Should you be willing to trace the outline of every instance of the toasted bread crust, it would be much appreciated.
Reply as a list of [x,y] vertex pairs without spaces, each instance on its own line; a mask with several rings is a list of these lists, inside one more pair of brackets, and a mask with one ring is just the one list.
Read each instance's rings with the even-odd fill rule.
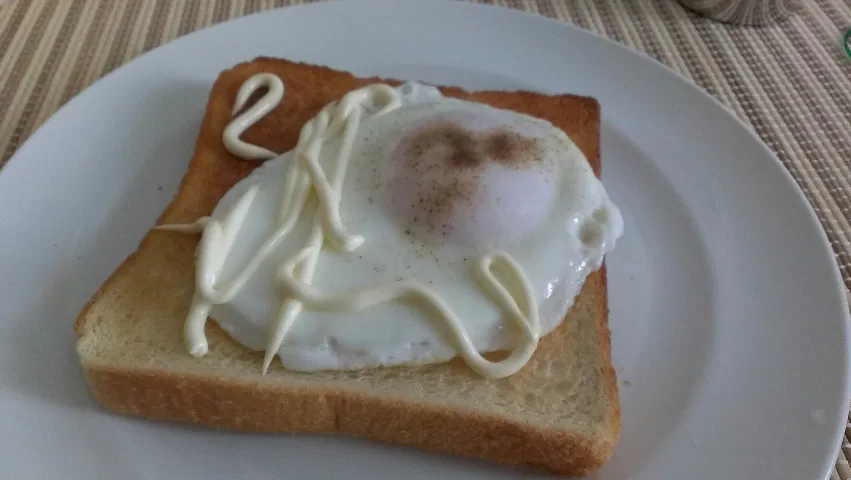
[[[611,363],[605,267],[589,276],[574,308],[587,308],[596,320],[603,388],[612,408],[600,435],[587,437],[476,411],[378,395],[332,386],[282,387],[259,378],[246,380],[148,368],[118,366],[80,356],[81,365],[95,399],[108,410],[155,419],[189,422],[212,427],[256,432],[337,433],[418,447],[426,450],[485,458],[511,465],[526,465],[566,475],[582,475],[598,469],[610,456],[620,436],[620,410],[616,377]],[[222,195],[258,165],[232,156],[222,145],[221,134],[230,117],[233,99],[241,83],[256,72],[274,72],[287,81],[287,92],[283,104],[244,134],[243,139],[280,152],[294,147],[300,127],[330,101],[340,98],[345,92],[380,79],[360,79],[332,69],[267,58],[259,58],[222,73],[214,85],[190,167],[173,202],[164,211],[159,222],[190,222],[211,212]],[[473,100],[543,118],[569,133],[599,176],[599,105],[592,99],[567,95],[550,97],[530,92],[468,92],[452,87],[440,87],[445,95]],[[123,263],[83,309],[74,324],[81,343],[94,332],[98,317],[95,307],[118,279],[129,275],[139,253],[156,247],[155,236],[163,232],[151,232],[144,238],[138,250]],[[197,239],[189,236],[176,239],[190,252]],[[541,342],[555,342],[567,331],[560,328]],[[467,368],[462,364],[446,368]]]
[[[83,363],[83,369],[94,398],[104,407],[115,412],[159,420],[186,422],[218,428],[249,432],[286,433],[341,434],[412,446],[434,452],[483,458],[509,465],[528,466],[564,475],[584,475],[598,469],[611,454],[617,441],[617,435],[600,441],[554,429],[543,429],[495,415],[485,415],[480,412],[412,402],[406,399],[370,395],[352,390],[328,388],[290,388],[284,391],[273,385],[158,370],[127,369],[94,363]],[[585,288],[601,293],[605,290],[604,275],[590,276]],[[604,309],[600,308],[598,317],[605,328]],[[619,423],[609,427],[616,433],[619,429]],[[617,389],[615,381],[605,387]],[[615,378],[612,370],[606,377]]]

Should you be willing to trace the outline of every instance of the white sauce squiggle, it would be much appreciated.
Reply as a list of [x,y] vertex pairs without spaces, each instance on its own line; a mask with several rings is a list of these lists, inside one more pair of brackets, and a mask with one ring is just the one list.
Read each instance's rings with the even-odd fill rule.
[[263,87],[269,88],[267,94],[251,108],[234,118],[226,127],[223,136],[223,140],[226,147],[233,154],[246,159],[266,160],[277,156],[276,153],[264,148],[244,142],[240,138],[243,132],[275,108],[283,98],[284,92],[284,85],[280,78],[272,74],[264,73],[252,76],[242,85],[237,95],[232,115],[234,115],[245,106],[252,93]]
[[[520,329],[521,339],[507,358],[498,362],[488,361],[476,350],[462,322],[433,290],[418,282],[400,281],[354,292],[336,293],[322,292],[311,284],[325,238],[337,249],[348,252],[355,251],[365,238],[345,232],[339,212],[340,194],[354,138],[366,107],[376,111],[372,116],[379,116],[401,107],[401,98],[397,90],[385,84],[374,84],[348,93],[338,102],[332,102],[302,128],[284,190],[277,227],[236,275],[227,281],[219,278],[226,259],[258,191],[257,185],[246,191],[222,221],[205,216],[190,225],[160,225],[157,229],[187,232],[203,231],[198,250],[195,292],[184,329],[184,336],[188,351],[194,356],[206,355],[208,346],[204,328],[212,305],[229,302],[289,233],[302,213],[311,187],[320,201],[307,245],[279,267],[276,280],[283,301],[276,317],[270,324],[263,369],[264,374],[302,308],[341,312],[354,312],[385,302],[403,298],[416,299],[444,321],[455,340],[455,348],[471,369],[488,378],[501,378],[514,374],[527,363],[536,349],[541,330],[538,311],[533,290],[521,267],[507,254],[498,251],[479,258],[475,272],[483,288]],[[284,96],[284,84],[278,77],[266,73],[253,76],[243,84],[237,96],[234,112],[241,110],[251,95],[264,86],[269,90],[256,104],[233,120],[224,131],[223,142],[231,154],[250,159],[270,159],[278,154],[244,142],[239,138],[244,131],[276,107]],[[329,180],[319,162],[324,143],[339,135],[341,139],[338,156]],[[502,276],[518,291],[512,292],[493,275],[494,269],[501,270]]]
[[202,233],[210,221],[210,217],[204,216],[189,224],[175,224],[161,225],[154,228],[158,230],[173,231],[183,233]]
[[[435,315],[440,317],[449,328],[456,340],[455,348],[460,349],[460,354],[474,371],[488,378],[501,378],[515,373],[527,363],[536,349],[540,331],[538,310],[531,287],[522,275],[520,267],[506,254],[485,255],[479,259],[475,272],[486,290],[520,329],[523,339],[507,358],[499,362],[488,361],[476,350],[463,324],[436,292],[417,282],[401,281],[347,293],[325,293],[307,283],[297,280],[295,272],[298,262],[312,254],[312,248],[305,248],[294,258],[280,267],[277,275],[278,285],[282,294],[296,298],[309,308],[333,312],[349,312],[363,310],[384,302],[407,298],[417,299],[428,305]],[[516,296],[511,293],[496,279],[491,270],[502,266],[505,274],[514,276],[513,280],[523,291]],[[515,303],[518,296],[522,301],[522,306]]]

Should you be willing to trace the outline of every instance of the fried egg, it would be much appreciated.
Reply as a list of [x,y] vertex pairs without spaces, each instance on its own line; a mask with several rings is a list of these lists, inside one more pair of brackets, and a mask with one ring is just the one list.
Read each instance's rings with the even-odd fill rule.
[[[542,335],[559,326],[589,273],[598,269],[622,233],[623,219],[581,152],[566,134],[545,120],[472,102],[444,97],[433,87],[410,82],[397,88],[402,100],[401,107],[377,117],[367,111],[357,128],[341,192],[339,211],[346,231],[363,237],[363,243],[353,252],[335,250],[327,241],[318,258],[312,284],[326,292],[344,292],[411,279],[428,286],[448,305],[460,320],[478,352],[511,349],[519,334],[473,276],[475,261],[492,251],[504,252],[523,268],[538,303]],[[277,352],[285,368],[302,371],[441,362],[457,355],[448,328],[417,303],[399,300],[382,303],[357,312],[335,313],[302,309]],[[254,350],[265,349],[270,324],[277,315],[281,299],[274,284],[277,267],[304,247],[310,234],[318,202],[313,193],[290,234],[230,302],[213,306],[209,316],[237,341]],[[255,186],[259,188],[219,276],[226,280],[252,256],[275,227],[293,153],[287,152],[265,163],[227,192],[211,216],[222,221],[245,192]],[[324,146],[319,162],[326,171],[334,170],[341,142],[334,138]]]

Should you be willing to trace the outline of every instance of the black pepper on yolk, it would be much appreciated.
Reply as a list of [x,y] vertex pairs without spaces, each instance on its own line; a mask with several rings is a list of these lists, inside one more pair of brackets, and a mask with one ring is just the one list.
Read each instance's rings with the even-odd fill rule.
[[[390,161],[396,165],[395,190],[403,190],[394,195],[394,202],[406,202],[406,205],[395,205],[393,209],[402,212],[407,228],[414,233],[443,241],[452,240],[460,223],[476,222],[476,206],[486,182],[487,172],[494,168],[511,171],[533,170],[542,168],[544,148],[539,139],[525,136],[501,126],[474,131],[467,128],[460,122],[452,119],[443,119],[425,124],[403,138],[392,151]],[[513,198],[504,198],[505,208],[509,208]],[[480,243],[474,240],[460,243]]]

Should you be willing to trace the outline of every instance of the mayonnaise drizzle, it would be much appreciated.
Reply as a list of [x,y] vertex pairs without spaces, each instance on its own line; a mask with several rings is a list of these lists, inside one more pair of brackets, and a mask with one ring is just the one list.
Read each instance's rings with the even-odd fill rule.
[[284,92],[284,85],[280,78],[275,75],[267,73],[262,73],[253,76],[243,83],[237,95],[232,114],[234,115],[243,108],[252,94],[260,88],[265,87],[269,90],[254,106],[233,119],[226,127],[223,136],[223,140],[226,147],[233,154],[243,158],[263,160],[276,157],[276,153],[264,148],[244,142],[240,138],[243,132],[275,108],[283,98]]
[[206,227],[211,217],[199,217],[195,222],[187,224],[171,224],[161,225],[154,227],[155,230],[172,231],[184,233],[202,233]]
[[[307,245],[277,269],[276,281],[282,301],[276,318],[270,323],[263,367],[265,373],[302,308],[341,312],[354,312],[385,302],[403,298],[416,299],[444,321],[455,340],[455,348],[471,369],[488,378],[501,378],[514,374],[527,363],[536,349],[541,330],[537,305],[532,288],[521,267],[507,254],[499,252],[483,255],[477,263],[475,273],[484,289],[520,329],[520,339],[508,357],[498,362],[488,361],[476,350],[463,324],[435,291],[418,282],[405,280],[352,292],[336,293],[323,292],[311,284],[325,238],[337,249],[348,252],[354,251],[363,243],[364,237],[346,233],[339,212],[340,194],[355,136],[366,106],[376,117],[401,107],[401,96],[396,89],[384,84],[374,84],[348,93],[338,102],[332,102],[302,128],[286,180],[277,227],[236,275],[227,281],[221,279],[221,270],[258,191],[257,185],[249,188],[221,221],[205,216],[191,224],[161,225],[156,229],[186,232],[203,232],[198,249],[195,292],[184,328],[184,336],[188,351],[194,356],[205,355],[209,349],[204,329],[212,305],[229,302],[290,232],[303,211],[311,186],[320,201]],[[278,155],[262,147],[243,142],[240,137],[244,131],[276,107],[284,95],[284,83],[274,74],[262,73],[252,77],[241,86],[235,102],[234,113],[242,109],[251,95],[260,88],[266,87],[269,91],[250,108],[232,120],[223,133],[224,146],[233,154],[247,159],[268,159]],[[329,180],[319,162],[324,143],[339,135],[341,139],[338,157]],[[514,290],[508,288],[494,276],[494,271],[501,271],[501,275]]]
[[[463,324],[436,292],[420,283],[405,280],[347,293],[325,293],[307,283],[297,280],[295,272],[298,262],[312,254],[310,247],[304,249],[294,258],[280,267],[277,274],[278,286],[283,295],[299,298],[307,308],[332,312],[350,312],[363,310],[384,302],[405,298],[417,299],[429,306],[435,315],[439,316],[449,328],[455,339],[461,355],[473,370],[488,378],[501,378],[515,373],[527,363],[536,349],[540,331],[538,311],[530,285],[522,275],[520,267],[507,255],[500,253],[482,256],[477,263],[475,272],[485,289],[520,329],[523,339],[507,358],[499,362],[488,361],[476,350]],[[521,291],[518,296],[523,301],[518,306],[514,296],[494,276],[491,269],[501,266]]]

